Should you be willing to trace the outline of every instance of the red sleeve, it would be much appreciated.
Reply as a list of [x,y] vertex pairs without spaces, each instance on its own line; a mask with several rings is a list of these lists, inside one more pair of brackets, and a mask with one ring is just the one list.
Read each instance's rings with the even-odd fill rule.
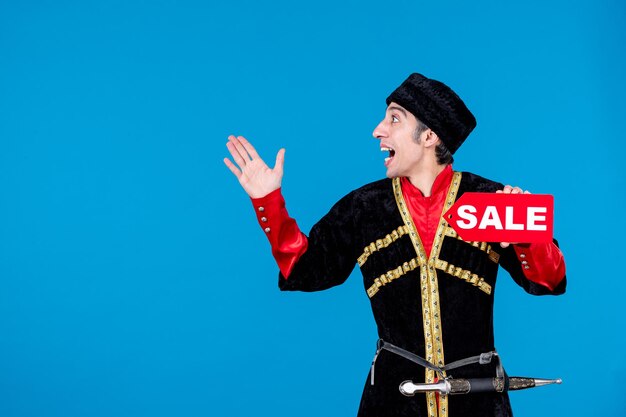
[[523,272],[527,279],[544,286],[553,291],[565,276],[565,265],[564,258],[560,250],[553,242],[549,243],[517,244],[513,245],[518,258],[521,264]]
[[289,216],[285,204],[280,188],[263,197],[251,199],[256,213],[258,222],[263,229],[271,245],[273,255],[283,276],[287,278],[300,256],[307,250],[308,244],[307,237],[300,230],[295,220]]

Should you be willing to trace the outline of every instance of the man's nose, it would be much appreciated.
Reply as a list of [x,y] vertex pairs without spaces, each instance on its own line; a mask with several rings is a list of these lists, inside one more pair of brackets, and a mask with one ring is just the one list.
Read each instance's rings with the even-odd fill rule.
[[387,130],[383,120],[377,125],[372,134],[374,138],[379,139],[386,137]]

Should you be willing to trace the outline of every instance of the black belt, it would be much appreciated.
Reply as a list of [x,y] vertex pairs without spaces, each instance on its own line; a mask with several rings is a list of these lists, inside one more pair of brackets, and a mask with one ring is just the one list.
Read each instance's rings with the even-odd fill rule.
[[386,350],[396,354],[423,367],[435,371],[442,380],[446,371],[454,369],[471,364],[478,363],[482,365],[491,363],[494,357],[497,363],[496,368],[496,377],[503,378],[505,374],[500,358],[496,351],[492,351],[483,353],[452,362],[442,367],[435,365],[429,361],[411,352],[394,345],[379,338],[377,345],[377,350],[372,363],[370,375],[371,385],[374,385],[374,373],[376,360],[381,350]]

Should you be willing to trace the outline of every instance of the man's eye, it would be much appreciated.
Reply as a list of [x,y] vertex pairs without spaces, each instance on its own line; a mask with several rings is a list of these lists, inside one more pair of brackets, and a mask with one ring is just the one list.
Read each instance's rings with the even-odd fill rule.
[[396,123],[400,121],[399,120],[397,117],[392,115],[392,123]]

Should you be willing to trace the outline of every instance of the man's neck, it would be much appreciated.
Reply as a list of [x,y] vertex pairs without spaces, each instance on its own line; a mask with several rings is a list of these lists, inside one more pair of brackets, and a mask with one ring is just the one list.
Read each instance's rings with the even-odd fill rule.
[[422,193],[424,197],[430,197],[432,192],[432,188],[435,180],[440,173],[445,169],[447,165],[440,165],[434,162],[434,164],[427,166],[422,167],[418,170],[412,174],[408,176],[409,180],[413,186],[419,189]]

